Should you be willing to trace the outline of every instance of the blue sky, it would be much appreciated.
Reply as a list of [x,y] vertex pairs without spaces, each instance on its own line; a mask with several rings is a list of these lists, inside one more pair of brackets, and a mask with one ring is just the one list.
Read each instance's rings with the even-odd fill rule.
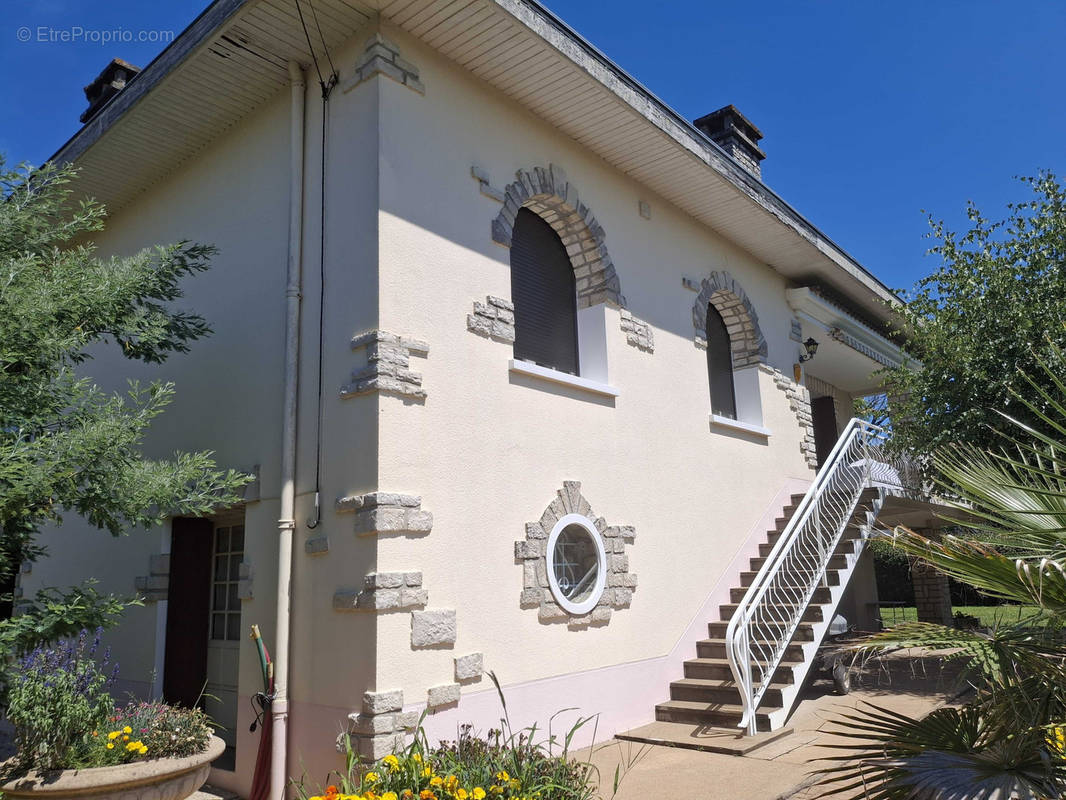
[[[689,120],[732,102],[764,132],[764,181],[888,285],[904,289],[933,268],[922,208],[962,228],[966,200],[973,199],[988,215],[999,216],[1006,201],[1026,198],[1025,188],[1011,178],[1044,168],[1066,176],[1066,106],[1061,97],[1066,65],[1066,3],[1055,0],[992,0],[874,3],[851,0],[767,0],[759,4],[698,0],[638,3],[633,0],[548,0],[548,7]],[[85,105],[82,89],[114,55],[143,66],[161,49],[162,44],[47,41],[75,30],[180,31],[204,8],[204,0],[168,0],[158,3],[128,0],[7,0],[0,7],[0,133],[0,149],[10,161],[42,162],[78,128],[77,118]],[[22,26],[30,30],[30,42],[19,41]]]

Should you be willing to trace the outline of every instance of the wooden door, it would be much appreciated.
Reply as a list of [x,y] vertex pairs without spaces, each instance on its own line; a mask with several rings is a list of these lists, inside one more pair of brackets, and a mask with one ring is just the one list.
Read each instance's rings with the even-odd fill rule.
[[172,527],[163,687],[164,698],[170,703],[192,708],[199,703],[206,679],[209,605],[211,585],[211,561],[213,542],[213,524],[206,519],[174,518]]
[[814,431],[816,454],[819,468],[824,464],[836,443],[839,435],[837,424],[834,398],[829,395],[811,399],[812,421]]

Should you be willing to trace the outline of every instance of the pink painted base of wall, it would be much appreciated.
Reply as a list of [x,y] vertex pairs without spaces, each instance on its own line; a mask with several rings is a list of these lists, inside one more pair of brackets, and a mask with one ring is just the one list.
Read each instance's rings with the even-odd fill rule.
[[[758,555],[758,549],[793,494],[804,493],[812,483],[808,480],[790,479],[778,492],[761,518],[755,522],[719,579],[672,649],[666,655],[577,673],[573,673],[503,687],[512,728],[516,731],[535,723],[546,736],[550,716],[564,708],[578,709],[561,714],[551,723],[553,734],[565,733],[576,720],[583,716],[596,715],[596,720],[584,726],[576,733],[570,747],[579,748],[607,740],[616,734],[653,721],[656,704],[668,699],[670,682],[683,677],[683,661],[695,657],[697,640],[707,638],[707,622],[719,620],[719,606],[730,602],[730,589],[739,585],[740,573],[749,568],[749,559]],[[423,728],[431,744],[443,739],[454,739],[459,725],[471,724],[481,732],[499,726],[503,711],[497,692],[486,675],[487,689],[471,691],[465,689],[457,706],[427,715]],[[404,710],[420,712],[426,705],[422,703],[406,706]],[[506,675],[496,675],[504,683]]]
[[[683,676],[683,662],[695,655],[697,641],[707,637],[707,623],[718,619],[718,606],[729,602],[730,589],[739,585],[739,576],[758,549],[793,494],[805,492],[811,481],[791,479],[783,486],[750,530],[702,605],[670,651],[662,656],[503,687],[509,717],[514,732],[536,723],[540,734],[562,737],[580,717],[596,716],[576,733],[570,745],[574,749],[605,742],[618,733],[653,721],[655,705],[668,698],[669,683]],[[325,782],[330,771],[341,767],[341,759],[335,748],[335,740],[352,709],[291,702],[289,725],[289,773],[295,777],[303,775],[313,787]],[[429,743],[455,739],[460,725],[470,724],[481,733],[500,726],[503,708],[488,676],[477,690],[464,689],[458,706],[429,714],[423,723]],[[248,730],[253,718],[248,696],[240,696],[236,771],[211,770],[209,784],[245,795],[250,787],[259,735]],[[425,703],[407,705],[404,710],[422,712]],[[549,719],[562,709],[574,709]]]

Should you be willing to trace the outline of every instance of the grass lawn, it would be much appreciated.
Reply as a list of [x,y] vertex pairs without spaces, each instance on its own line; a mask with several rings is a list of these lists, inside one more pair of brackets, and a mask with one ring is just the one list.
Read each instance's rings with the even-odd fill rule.
[[[1036,611],[1035,606],[1005,605],[1002,606],[953,606],[953,612],[958,612],[978,618],[984,627],[991,627],[997,623],[1011,624]],[[917,621],[916,607],[897,607],[881,606],[881,615],[885,625],[890,626],[907,621]]]

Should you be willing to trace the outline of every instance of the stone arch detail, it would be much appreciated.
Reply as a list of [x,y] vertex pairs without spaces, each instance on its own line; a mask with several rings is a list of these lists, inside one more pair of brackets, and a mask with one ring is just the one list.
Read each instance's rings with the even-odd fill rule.
[[548,168],[536,167],[516,172],[516,180],[504,189],[504,207],[491,224],[492,240],[510,249],[517,212],[522,208],[529,208],[548,222],[560,237],[566,249],[575,273],[579,308],[585,308],[605,302],[619,308],[626,308],[626,301],[621,292],[619,279],[605,244],[605,232],[588,207],[580,202],[576,187],[568,180],[563,169],[552,163]]
[[697,346],[705,348],[707,342],[706,321],[708,305],[713,304],[725,322],[731,343],[734,369],[767,362],[767,345],[759,326],[757,315],[742,286],[726,271],[715,271],[701,282],[698,296],[693,308],[693,319]]

